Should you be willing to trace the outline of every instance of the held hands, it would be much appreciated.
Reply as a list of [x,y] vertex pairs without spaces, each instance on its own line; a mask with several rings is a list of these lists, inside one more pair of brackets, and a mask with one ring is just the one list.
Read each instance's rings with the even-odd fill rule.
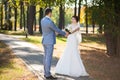
[[69,33],[67,31],[65,37],[68,37],[69,35]]

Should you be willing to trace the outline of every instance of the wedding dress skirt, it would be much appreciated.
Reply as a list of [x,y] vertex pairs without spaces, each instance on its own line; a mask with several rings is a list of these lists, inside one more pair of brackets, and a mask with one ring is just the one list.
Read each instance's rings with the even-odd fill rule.
[[70,34],[67,39],[67,44],[64,52],[58,62],[56,66],[55,73],[58,74],[66,75],[74,77],[87,76],[88,76],[88,73],[86,71],[80,56],[80,52],[78,48],[78,43],[79,45],[76,35],[76,33],[72,34]]

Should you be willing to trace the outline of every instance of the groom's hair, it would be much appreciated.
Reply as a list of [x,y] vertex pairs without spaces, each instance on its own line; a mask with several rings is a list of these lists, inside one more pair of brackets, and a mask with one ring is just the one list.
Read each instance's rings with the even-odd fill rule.
[[49,15],[47,14],[52,13],[52,9],[48,8],[45,10],[45,15]]

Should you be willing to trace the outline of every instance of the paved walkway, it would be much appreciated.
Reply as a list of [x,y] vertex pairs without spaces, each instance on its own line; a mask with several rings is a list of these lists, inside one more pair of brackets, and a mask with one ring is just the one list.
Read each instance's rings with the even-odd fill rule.
[[[27,42],[21,40],[16,37],[10,36],[11,35],[0,34],[0,40],[4,42],[9,45],[12,49],[15,55],[16,55],[22,59],[24,63],[28,68],[30,70],[36,75],[38,76],[38,80],[44,80],[43,73],[43,66],[42,62],[43,56],[44,51],[43,53],[42,50],[38,47],[37,46]],[[76,78],[64,76],[58,76],[59,79],[57,80],[93,80],[88,77],[82,77]],[[52,65],[52,70],[51,70],[54,75],[54,69],[56,64],[58,60],[59,59],[53,58]]]

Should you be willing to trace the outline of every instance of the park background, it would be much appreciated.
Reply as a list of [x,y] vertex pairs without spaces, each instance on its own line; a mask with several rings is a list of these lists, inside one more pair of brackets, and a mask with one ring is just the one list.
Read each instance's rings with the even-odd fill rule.
[[[41,30],[40,21],[44,16],[44,12],[47,7],[52,8],[53,10],[53,15],[52,19],[55,23],[60,29],[64,29],[71,21],[71,17],[74,15],[78,16],[80,20],[80,23],[81,27],[80,27],[83,37],[83,42],[80,44],[81,56],[86,67],[86,68],[92,77],[96,80],[119,80],[120,70],[119,71],[120,63],[120,6],[120,1],[118,0],[67,0],[0,0],[0,33],[17,36],[18,37],[22,40],[32,43],[39,46],[41,49],[42,45],[40,43],[42,38],[41,36],[42,32]],[[66,42],[66,38],[65,38],[61,36],[57,36],[57,43],[55,46],[55,52],[53,53],[59,53],[54,55],[55,57],[59,58],[62,52]],[[7,80],[5,77],[8,74],[2,72],[3,71],[4,72],[4,68],[10,66],[11,62],[6,65],[6,63],[4,66],[4,61],[8,61],[10,59],[7,57],[3,55],[7,52],[5,52],[1,50],[1,59],[3,62],[1,61],[0,73],[1,73],[0,78],[3,77],[6,79],[2,80]],[[6,47],[8,45],[1,43],[1,49],[5,49]],[[16,70],[15,73],[13,74],[16,74]],[[8,71],[9,73],[9,68]]]

